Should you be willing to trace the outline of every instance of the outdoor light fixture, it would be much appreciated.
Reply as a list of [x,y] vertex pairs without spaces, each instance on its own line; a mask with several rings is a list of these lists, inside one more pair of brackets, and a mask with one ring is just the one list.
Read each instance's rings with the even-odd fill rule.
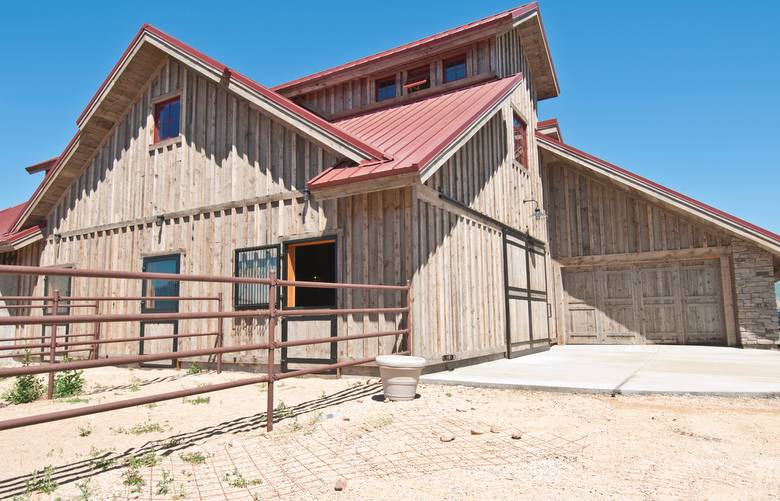
[[523,201],[523,203],[533,203],[535,204],[535,208],[531,216],[532,218],[538,220],[543,219],[547,216],[546,215],[542,209],[540,207],[538,202],[534,199],[528,199]]
[[309,189],[307,188],[303,190],[303,197],[305,202],[309,202],[311,197],[311,194]]
[[160,227],[163,225],[164,221],[164,215],[161,214],[156,216],[154,222],[156,226]]

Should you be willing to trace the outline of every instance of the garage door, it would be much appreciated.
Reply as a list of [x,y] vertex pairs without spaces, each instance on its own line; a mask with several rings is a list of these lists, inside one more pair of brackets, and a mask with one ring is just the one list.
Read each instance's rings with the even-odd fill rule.
[[691,344],[726,345],[726,338],[719,261],[703,261],[610,267],[566,268],[562,270],[563,287],[567,309],[565,325],[568,342],[574,344]]

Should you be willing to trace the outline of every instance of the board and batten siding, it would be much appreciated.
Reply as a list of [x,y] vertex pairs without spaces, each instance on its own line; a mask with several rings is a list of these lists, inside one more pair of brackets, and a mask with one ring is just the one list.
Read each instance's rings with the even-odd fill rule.
[[[47,219],[48,227],[64,236],[88,229],[125,222],[129,224],[159,215],[224,204],[239,206],[241,201],[304,190],[307,180],[337,161],[334,154],[259,111],[247,102],[175,61],[168,59],[140,93],[139,98],[106,137],[93,159],[74,183],[63,195]],[[155,101],[176,94],[181,96],[181,139],[154,143],[153,112]]]
[[561,162],[548,162],[543,167],[547,221],[551,238],[550,246],[554,258],[618,254],[728,246],[731,238],[680,216],[631,192],[601,181]]
[[[293,97],[296,102],[324,116],[330,116],[357,111],[376,102],[375,80],[394,74],[400,74],[401,70],[420,66],[420,62],[430,64],[431,72],[431,88],[444,84],[442,57],[454,56],[465,51],[467,63],[467,73],[469,77],[493,73],[499,77],[507,77],[522,71],[529,83],[533,81],[529,64],[523,52],[519,27],[502,33],[456,49],[451,49],[428,58],[423,58],[417,62],[407,62],[369,76],[362,75]],[[401,96],[402,83],[399,77],[396,81],[397,96]],[[531,101],[536,109],[535,90],[530,86]]]

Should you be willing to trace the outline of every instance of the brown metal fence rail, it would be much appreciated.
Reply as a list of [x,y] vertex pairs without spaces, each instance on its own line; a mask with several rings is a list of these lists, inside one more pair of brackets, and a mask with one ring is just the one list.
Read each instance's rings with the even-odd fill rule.
[[[140,272],[130,272],[0,265],[0,275],[68,276],[82,278],[99,278],[129,280],[161,280],[231,284],[269,285],[269,303],[266,309],[224,311],[222,293],[216,297],[142,297],[78,296],[62,298],[57,291],[47,297],[13,296],[0,296],[1,301],[25,301],[30,304],[14,305],[7,308],[25,311],[39,309],[53,312],[48,315],[35,315],[0,317],[0,326],[49,325],[52,330],[50,336],[13,338],[7,341],[36,341],[36,343],[0,347],[0,351],[10,349],[48,349],[49,363],[17,367],[0,368],[0,378],[25,375],[49,374],[48,397],[52,397],[55,372],[206,356],[216,356],[217,371],[221,372],[222,354],[267,349],[266,374],[234,381],[163,393],[0,421],[0,430],[4,430],[206,393],[260,383],[267,382],[267,403],[266,428],[272,432],[274,411],[274,381],[373,362],[375,357],[344,361],[281,373],[275,373],[275,351],[282,348],[394,336],[402,339],[404,348],[395,354],[411,354],[412,338],[412,292],[409,282],[402,286],[294,281],[277,279],[273,272],[268,279]],[[99,339],[101,323],[144,321],[168,321],[190,319],[218,319],[217,333],[193,333],[176,335],[180,337],[216,336],[214,348],[98,358],[97,349],[100,344],[174,338],[170,336],[125,337],[110,339]],[[406,315],[405,329],[363,334],[330,336],[312,339],[276,341],[276,326],[279,318],[298,316],[369,314],[391,314]],[[311,309],[301,310],[286,310],[277,308],[277,287],[357,289],[400,293],[405,295],[404,307]],[[219,311],[211,312],[196,311],[186,312],[123,314],[100,314],[99,303],[106,301],[133,301],[146,299],[219,301]],[[226,318],[241,318],[268,319],[268,342],[224,347],[222,322]],[[94,336],[89,341],[57,342],[66,335],[57,335],[57,325],[95,324],[96,332],[85,335],[77,334],[69,337]],[[58,349],[76,347],[92,344],[93,355],[90,359],[57,363]],[[62,306],[95,308],[93,314],[58,314]],[[43,305],[33,306],[41,300]]]

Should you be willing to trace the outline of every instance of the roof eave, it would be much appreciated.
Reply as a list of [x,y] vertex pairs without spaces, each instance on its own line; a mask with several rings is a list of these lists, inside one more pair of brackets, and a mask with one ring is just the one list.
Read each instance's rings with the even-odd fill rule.
[[780,236],[760,227],[680,193],[578,149],[537,132],[537,144],[548,151],[622,184],[666,205],[693,215],[701,220],[714,225],[733,235],[751,242],[773,254],[776,259],[780,258]]

